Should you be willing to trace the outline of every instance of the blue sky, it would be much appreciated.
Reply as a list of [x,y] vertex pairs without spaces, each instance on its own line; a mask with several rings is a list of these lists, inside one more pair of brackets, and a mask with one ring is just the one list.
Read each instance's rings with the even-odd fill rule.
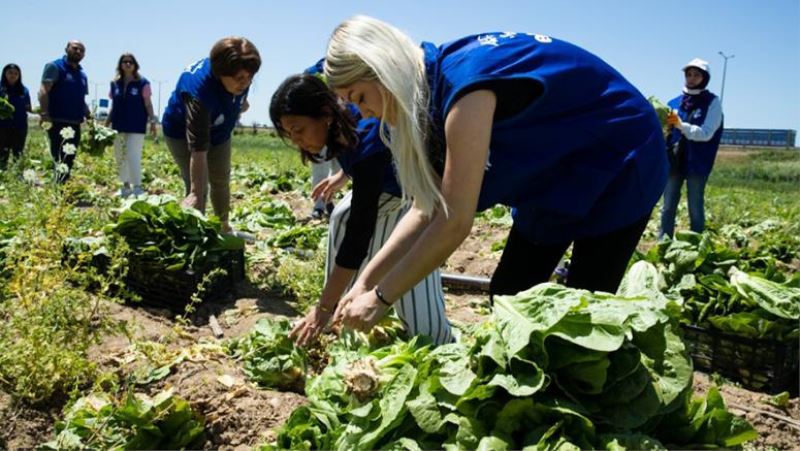
[[251,110],[243,116],[243,123],[267,123],[269,97],[286,75],[299,72],[322,56],[329,34],[338,23],[355,14],[369,14],[389,22],[408,32],[414,40],[439,43],[470,34],[488,31],[519,31],[546,34],[575,43],[597,54],[621,72],[646,95],[656,95],[664,101],[679,94],[683,79],[680,67],[695,56],[711,61],[711,91],[720,94],[723,60],[718,51],[736,55],[728,63],[723,106],[727,128],[800,128],[800,0],[662,1],[525,1],[417,0],[361,2],[344,0],[266,1],[162,1],[140,0],[136,2],[66,1],[13,1],[13,8],[4,8],[0,33],[0,64],[14,62],[22,66],[24,83],[33,91],[38,88],[43,64],[62,55],[66,41],[79,38],[88,46],[84,65],[90,80],[89,100],[106,95],[118,56],[127,50],[135,54],[142,67],[140,72],[153,82],[156,105],[159,79],[162,110],[183,67],[206,55],[215,40],[228,35],[242,35],[254,41],[264,61],[250,93]]

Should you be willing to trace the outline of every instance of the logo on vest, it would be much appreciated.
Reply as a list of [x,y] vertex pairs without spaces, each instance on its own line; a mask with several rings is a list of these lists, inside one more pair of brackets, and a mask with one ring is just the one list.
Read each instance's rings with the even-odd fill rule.
[[477,39],[480,44],[484,46],[489,45],[494,46],[498,46],[498,41],[496,36],[492,35],[483,35],[478,37]]
[[224,114],[220,114],[215,120],[213,123],[213,126],[217,126],[221,125],[225,122],[225,118]]
[[138,95],[138,89],[134,87],[134,88],[131,89],[131,95],[135,96]]
[[534,34],[533,36],[535,40],[541,43],[547,44],[552,42],[552,40],[549,36],[537,34]]
[[703,112],[702,111],[701,109],[697,109],[699,110],[694,110],[696,111],[692,114],[692,118],[694,119],[697,119],[701,117]]
[[74,78],[72,74],[68,73],[67,73],[65,78],[66,78],[67,81],[73,81]]

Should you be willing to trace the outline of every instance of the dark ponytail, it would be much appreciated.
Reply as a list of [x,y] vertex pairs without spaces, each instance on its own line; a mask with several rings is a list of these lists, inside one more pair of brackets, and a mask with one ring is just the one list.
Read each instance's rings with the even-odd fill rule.
[[[273,95],[270,104],[270,118],[275,127],[278,134],[282,139],[287,140],[288,132],[281,126],[281,117],[288,115],[306,116],[317,119],[330,116],[331,120],[326,141],[327,150],[326,159],[330,160],[347,151],[356,147],[358,143],[358,136],[356,132],[356,120],[354,116],[320,78],[309,74],[301,74],[288,77],[278,88]],[[304,149],[299,149],[304,163],[310,160],[316,162],[321,161],[320,157]]]

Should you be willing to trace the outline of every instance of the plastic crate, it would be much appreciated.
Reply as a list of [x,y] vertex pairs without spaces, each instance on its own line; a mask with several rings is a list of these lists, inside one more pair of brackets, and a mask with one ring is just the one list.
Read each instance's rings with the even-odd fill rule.
[[216,267],[227,270],[227,275],[218,277],[214,281],[201,297],[204,302],[216,301],[225,297],[229,294],[235,293],[236,284],[244,279],[245,270],[244,265],[244,249],[233,251],[223,258],[220,265],[208,267],[201,271],[195,271],[190,269],[179,271],[167,271],[163,268],[150,262],[141,262],[132,257],[126,280],[127,288],[141,297],[144,304],[176,311],[182,311],[191,299],[203,277]]
[[772,394],[787,391],[797,395],[800,382],[798,375],[798,367],[800,363],[798,341],[780,342],[775,340],[747,338],[697,326],[682,324],[686,346],[694,363],[695,369],[710,373],[717,373],[726,378],[740,383],[743,387],[753,390]]

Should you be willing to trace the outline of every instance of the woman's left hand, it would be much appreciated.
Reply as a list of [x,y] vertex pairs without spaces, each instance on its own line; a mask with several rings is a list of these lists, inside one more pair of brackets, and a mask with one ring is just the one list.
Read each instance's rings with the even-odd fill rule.
[[157,127],[156,122],[150,122],[150,130],[151,134],[153,137],[157,137]]
[[385,316],[389,307],[380,301],[377,297],[374,290],[370,290],[356,297],[350,302],[342,306],[340,311],[337,312],[337,317],[343,326],[362,331],[367,332]]

